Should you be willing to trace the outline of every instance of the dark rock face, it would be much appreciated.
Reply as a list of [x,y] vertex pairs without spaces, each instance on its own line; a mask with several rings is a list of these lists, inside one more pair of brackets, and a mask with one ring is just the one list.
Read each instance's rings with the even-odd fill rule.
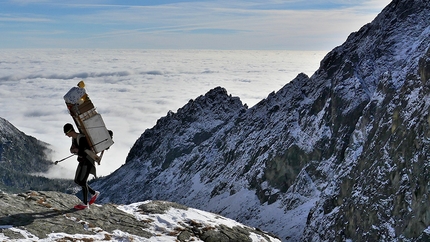
[[301,74],[278,91],[273,93],[250,109],[243,107],[238,99],[232,98],[221,88],[217,88],[189,103],[176,113],[172,112],[160,120],[154,128],[145,131],[133,147],[125,165],[108,177],[97,181],[95,185],[110,195],[105,198],[105,202],[120,201],[133,202],[145,199],[157,199],[168,200],[219,213],[244,223],[270,231],[282,237],[286,241],[386,241],[417,240],[428,237],[430,223],[429,184],[430,171],[428,167],[430,127],[429,78],[430,14],[430,2],[421,0],[395,0],[387,6],[375,20],[349,36],[345,43],[331,51],[321,62],[321,66],[312,77]]
[[[349,40],[359,37],[355,42],[358,46],[367,47],[365,54],[377,54],[376,58],[357,58],[355,72],[363,71],[371,60],[373,65],[368,69],[379,74],[365,75],[361,78],[364,82],[369,75],[375,83],[362,90],[373,90],[367,93],[367,99],[362,107],[355,110],[360,114],[346,147],[342,163],[330,170],[336,174],[336,179],[331,179],[331,188],[323,192],[321,198],[309,214],[307,226],[304,237],[341,241],[349,238],[355,241],[383,241],[416,239],[428,236],[425,230],[430,224],[428,218],[428,173],[427,169],[428,143],[426,138],[429,125],[428,118],[428,89],[427,85],[429,36],[425,29],[430,20],[426,12],[430,6],[427,1],[393,1],[372,23],[364,27],[357,33],[350,36]],[[344,45],[338,48],[343,53],[351,44],[347,41]],[[363,36],[361,32],[367,33],[374,30],[375,34]],[[354,56],[358,52],[353,50]],[[425,24],[419,24],[423,20]]]
[[0,118],[0,160],[2,165],[2,169],[17,170],[25,173],[34,172],[43,172],[48,170],[50,163],[47,159],[47,155],[50,151],[47,144],[37,140],[36,138],[26,135],[18,130],[14,126],[4,119]]
[[430,47],[427,52],[424,56],[420,58],[419,63],[419,73],[418,73],[421,78],[422,83],[423,81],[424,86],[430,78]]

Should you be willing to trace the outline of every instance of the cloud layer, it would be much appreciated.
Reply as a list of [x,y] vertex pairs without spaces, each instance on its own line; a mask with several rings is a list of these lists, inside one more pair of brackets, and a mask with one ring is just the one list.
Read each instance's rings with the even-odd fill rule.
[[[270,93],[278,90],[301,72],[311,75],[317,70],[320,61],[326,53],[314,51],[303,52],[295,51],[215,51],[191,50],[187,51],[159,50],[0,50],[0,54],[3,58],[0,63],[0,117],[5,118],[22,131],[52,145],[55,152],[51,160],[55,161],[68,156],[71,141],[62,133],[62,125],[72,121],[62,97],[83,78],[86,84],[86,90],[108,128],[114,131],[114,145],[104,154],[102,165],[97,167],[99,175],[108,175],[123,164],[132,145],[145,130],[153,127],[158,119],[166,115],[169,110],[175,112],[190,100],[204,94],[211,89],[218,86],[226,88],[229,93],[240,98],[251,107]],[[49,176],[73,178],[77,162],[74,157],[60,163]]]

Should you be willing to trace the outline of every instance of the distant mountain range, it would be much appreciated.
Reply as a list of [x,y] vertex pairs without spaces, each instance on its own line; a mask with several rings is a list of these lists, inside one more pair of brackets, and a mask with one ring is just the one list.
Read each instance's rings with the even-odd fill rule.
[[273,93],[253,107],[248,108],[236,97],[229,96],[225,89],[218,87],[188,103],[176,112],[170,112],[152,128],[145,131],[130,150],[126,164],[110,175],[96,181],[94,185],[103,192],[102,202],[131,203],[151,199],[166,200],[217,213],[255,227],[272,232],[286,241],[409,241],[429,238],[430,225],[429,144],[430,129],[429,102],[430,54],[430,2],[422,0],[394,0],[370,23],[348,37],[344,44],[331,51],[321,62],[320,68],[310,77],[300,74],[278,91]]

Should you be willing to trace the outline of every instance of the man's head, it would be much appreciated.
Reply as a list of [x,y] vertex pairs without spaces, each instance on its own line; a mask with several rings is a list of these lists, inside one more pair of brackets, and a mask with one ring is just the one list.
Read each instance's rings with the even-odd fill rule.
[[71,134],[69,133],[74,132],[74,129],[72,124],[68,123],[66,123],[63,128],[63,130],[65,134],[66,135]]

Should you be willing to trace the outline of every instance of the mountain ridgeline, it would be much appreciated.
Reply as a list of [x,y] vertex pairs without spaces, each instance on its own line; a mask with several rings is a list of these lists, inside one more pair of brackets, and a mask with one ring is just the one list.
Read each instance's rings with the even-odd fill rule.
[[49,158],[51,150],[47,144],[23,133],[6,120],[0,117],[0,190],[8,192],[23,192],[31,189],[38,190],[51,190],[66,191],[70,185],[70,181],[55,179],[52,180],[45,177],[32,175],[34,173],[40,173],[47,172],[49,167],[53,165]]
[[430,154],[430,117],[429,113],[430,73],[430,2],[425,0],[394,0],[371,22],[349,36],[344,44],[331,51],[321,62],[320,68],[310,77],[302,74],[251,108],[247,108],[237,97],[230,96],[225,89],[218,87],[188,103],[176,112],[170,112],[152,128],[145,131],[130,150],[126,164],[110,175],[96,181],[94,185],[103,192],[103,202],[130,203],[149,199],[166,200],[217,213],[255,227],[272,232],[286,241],[344,241],[348,239],[355,241],[416,241],[430,239],[430,170],[428,158]]

